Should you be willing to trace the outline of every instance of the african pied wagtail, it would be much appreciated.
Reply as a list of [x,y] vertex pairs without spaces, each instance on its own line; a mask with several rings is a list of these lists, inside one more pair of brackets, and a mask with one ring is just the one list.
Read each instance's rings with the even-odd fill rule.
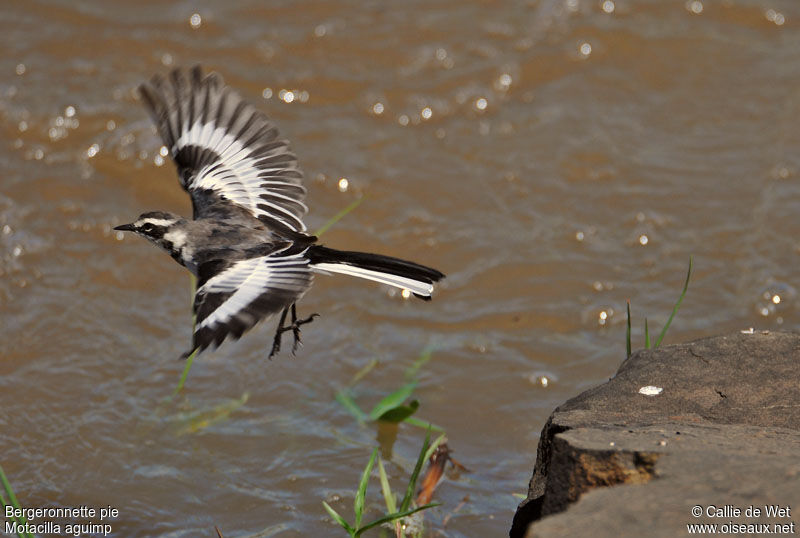
[[[175,164],[182,187],[189,193],[193,207],[193,221],[162,211],[144,213],[134,222],[114,229],[134,232],[160,246],[198,278],[193,308],[196,316],[192,347],[183,357],[211,346],[219,346],[229,335],[236,340],[263,318],[282,313],[269,357],[279,351],[283,332],[293,331],[295,352],[300,341],[300,326],[313,320],[317,314],[298,320],[295,304],[311,286],[314,273],[342,273],[410,290],[415,296],[429,300],[435,283],[444,277],[441,271],[384,255],[334,250],[316,244],[317,238],[306,233],[303,176],[294,154],[268,117],[246,102],[215,73],[204,76],[199,65],[187,72],[173,70],[167,80],[157,75],[138,89]],[[283,325],[290,310],[292,323]]]

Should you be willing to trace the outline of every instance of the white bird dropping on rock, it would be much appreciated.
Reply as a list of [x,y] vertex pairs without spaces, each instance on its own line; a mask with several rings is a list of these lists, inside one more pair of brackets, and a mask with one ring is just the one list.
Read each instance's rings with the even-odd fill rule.
[[663,391],[663,387],[649,386],[644,386],[639,389],[639,393],[648,396],[655,396],[660,395]]

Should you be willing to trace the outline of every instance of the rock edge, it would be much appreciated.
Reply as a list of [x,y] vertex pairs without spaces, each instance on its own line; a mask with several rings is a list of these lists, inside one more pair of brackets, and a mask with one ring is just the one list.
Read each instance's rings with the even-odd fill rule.
[[[556,409],[543,427],[527,499],[518,507],[510,534],[512,538],[527,536],[671,536],[687,534],[687,523],[800,523],[800,335],[781,331],[749,334],[736,333],[638,352],[623,362],[615,376],[606,383],[582,393]],[[690,511],[694,507],[737,505],[743,509],[751,505],[771,504],[797,506],[797,518],[725,518],[694,517]],[[638,391],[647,385],[664,389],[659,395],[647,396]]]

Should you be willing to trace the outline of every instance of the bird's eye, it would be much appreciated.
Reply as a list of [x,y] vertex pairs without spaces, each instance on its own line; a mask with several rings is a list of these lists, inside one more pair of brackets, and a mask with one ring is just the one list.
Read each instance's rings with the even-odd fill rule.
[[149,233],[153,231],[154,229],[154,225],[150,223],[145,223],[142,227],[142,231],[146,233]]

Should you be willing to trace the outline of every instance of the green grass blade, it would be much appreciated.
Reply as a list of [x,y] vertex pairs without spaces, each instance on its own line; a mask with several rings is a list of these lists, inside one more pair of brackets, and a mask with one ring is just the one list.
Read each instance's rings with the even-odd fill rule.
[[408,484],[405,495],[401,504],[400,509],[402,511],[408,510],[412,500],[418,477],[423,465],[428,450],[430,446],[430,431],[427,431],[424,442]]
[[[3,512],[5,515],[6,506],[11,506],[17,509],[20,509],[20,505],[8,480],[1,466],[0,467],[0,480],[8,498],[8,502],[3,495],[0,495],[0,503],[3,507]],[[23,515],[22,517],[14,517],[10,518],[19,526],[24,525],[28,522]],[[18,530],[17,535],[21,538],[36,538],[33,534],[24,531],[20,532]]]
[[313,234],[318,237],[322,236],[324,233],[340,220],[359,206],[366,197],[362,196],[352,202],[328,221],[320,228]]
[[401,405],[413,392],[417,384],[416,380],[404,385],[399,389],[382,399],[373,409],[369,414],[369,418],[374,421],[379,419],[384,413]]
[[407,405],[400,405],[394,408],[388,410],[379,417],[378,420],[391,423],[398,423],[404,421],[416,412],[419,407],[419,400],[413,400]]
[[[178,384],[173,393],[173,396],[178,394],[182,390],[189,372],[193,363],[193,361],[199,350],[195,350],[186,360],[186,362]],[[193,304],[197,283],[197,278],[192,274],[190,274],[192,304]],[[196,317],[193,313],[192,320],[192,332],[193,334],[196,323]]]
[[631,351],[632,347],[631,344],[631,321],[630,304],[630,300],[627,300],[627,313],[626,336],[626,357],[630,357],[632,353]]
[[231,414],[246,404],[249,398],[249,392],[245,391],[240,398],[227,400],[210,408],[202,409],[189,414],[183,414],[178,417],[183,423],[176,433],[176,436],[198,433],[224,420],[228,419]]
[[427,430],[430,429],[430,430],[443,433],[445,430],[441,427],[436,425],[412,416],[405,418],[404,422],[411,425]]
[[349,386],[353,386],[356,384],[372,370],[379,364],[379,360],[374,358],[370,361],[356,373],[350,381]]
[[324,501],[322,503],[324,507],[330,516],[352,536],[355,536],[355,529],[348,524],[343,517],[338,514],[333,508]]
[[431,359],[434,349],[433,345],[428,345],[422,351],[419,356],[409,368],[405,371],[405,375],[407,380],[411,380],[415,378],[417,374],[421,367],[425,364]]
[[186,360],[185,365],[178,384],[173,393],[175,395],[179,394],[183,388],[194,359],[197,354],[198,350],[195,350]]
[[441,505],[441,503],[430,503],[425,505],[411,509],[395,513],[389,514],[375,520],[364,526],[359,528],[355,533],[354,536],[359,536],[364,532],[377,526],[397,520],[408,516],[420,511]]
[[426,452],[424,456],[424,461],[429,461],[434,452],[438,447],[445,439],[446,437],[444,433],[443,433],[433,441]]
[[650,349],[651,347],[651,342],[649,333],[648,322],[647,318],[645,318],[645,349]]
[[397,510],[395,497],[391,489],[382,459],[379,456],[378,461],[378,467],[382,491],[382,492],[386,505],[389,514],[396,512]]
[[10,505],[16,508],[20,508],[18,501],[10,484],[8,480],[1,467],[0,468],[0,480],[8,497]]
[[689,266],[684,286],[680,296],[675,305],[670,316],[660,334],[656,342],[654,347],[659,347],[674,317],[678,311],[683,300],[687,292],[693,266],[693,258],[690,254],[689,261]]
[[338,402],[356,418],[360,423],[364,423],[369,418],[367,414],[364,413],[354,400],[347,389],[342,389],[337,392],[335,396],[336,401]]
[[361,523],[364,508],[366,491],[371,471],[378,453],[378,447],[374,448],[369,461],[362,475],[354,501],[355,523],[355,528],[358,529]]

